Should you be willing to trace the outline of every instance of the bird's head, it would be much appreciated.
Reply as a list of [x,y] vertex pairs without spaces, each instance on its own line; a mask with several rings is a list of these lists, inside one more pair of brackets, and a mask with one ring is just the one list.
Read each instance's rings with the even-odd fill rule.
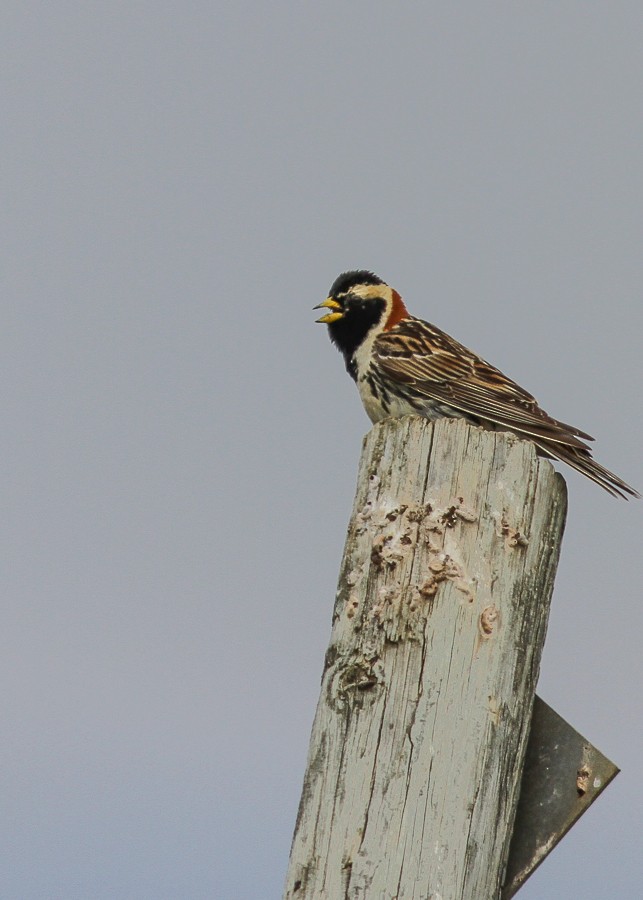
[[326,299],[314,309],[328,309],[328,311],[316,321],[328,325],[330,338],[344,355],[347,363],[369,334],[376,336],[379,332],[390,329],[409,314],[399,294],[370,271],[359,270],[343,273],[335,280]]

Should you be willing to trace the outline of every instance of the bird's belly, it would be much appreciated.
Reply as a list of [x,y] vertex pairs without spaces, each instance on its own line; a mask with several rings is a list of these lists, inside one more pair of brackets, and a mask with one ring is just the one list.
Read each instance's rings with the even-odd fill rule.
[[410,398],[401,393],[390,391],[380,381],[367,374],[358,378],[357,383],[359,394],[366,412],[372,422],[376,423],[386,418],[398,418],[409,415],[417,415],[433,420],[445,417],[460,417],[460,413],[443,404],[428,398]]
[[375,393],[369,381],[365,378],[360,378],[357,384],[360,396],[365,410],[371,422],[376,423],[385,418],[392,416],[398,417],[409,413],[391,411],[391,404],[384,398],[381,389]]

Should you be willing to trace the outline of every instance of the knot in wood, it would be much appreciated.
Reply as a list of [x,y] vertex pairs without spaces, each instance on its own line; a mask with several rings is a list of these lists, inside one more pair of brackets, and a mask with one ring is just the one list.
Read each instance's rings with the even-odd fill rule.
[[496,606],[492,604],[483,610],[480,616],[480,628],[483,635],[487,637],[491,635],[498,622],[500,613]]

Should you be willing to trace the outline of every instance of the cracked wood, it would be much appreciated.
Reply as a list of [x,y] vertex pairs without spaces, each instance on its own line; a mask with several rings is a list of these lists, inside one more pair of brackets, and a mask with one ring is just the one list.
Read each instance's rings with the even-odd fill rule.
[[498,897],[507,855],[566,507],[565,483],[548,462],[537,458],[532,445],[509,434],[487,431],[453,420],[430,421],[412,417],[381,422],[365,438],[354,505],[341,570],[328,649],[284,895],[287,900],[337,900],[341,898],[469,900]]

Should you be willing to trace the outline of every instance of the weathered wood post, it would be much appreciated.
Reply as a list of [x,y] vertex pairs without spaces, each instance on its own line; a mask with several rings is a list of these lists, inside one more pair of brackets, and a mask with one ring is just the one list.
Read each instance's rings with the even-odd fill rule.
[[565,483],[548,461],[537,458],[532,445],[510,435],[474,428],[461,421],[407,418],[380,423],[365,437],[355,501],[342,564],[333,621],[284,895],[289,900],[416,898],[420,900],[490,900],[499,896],[519,791],[522,766],[566,509]]

